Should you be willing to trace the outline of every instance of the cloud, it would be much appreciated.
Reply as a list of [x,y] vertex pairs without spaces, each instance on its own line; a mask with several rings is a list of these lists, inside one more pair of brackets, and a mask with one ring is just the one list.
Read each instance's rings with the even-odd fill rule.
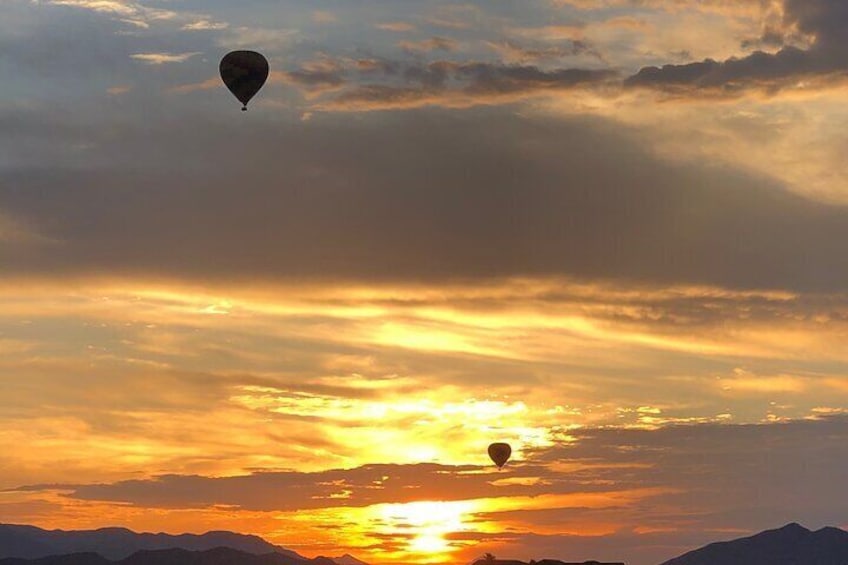
[[766,25],[759,37],[743,40],[742,45],[745,48],[757,47],[758,48],[768,47],[777,48],[783,47],[786,43],[787,38],[782,30]]
[[131,58],[153,65],[159,65],[169,63],[182,63],[195,56],[201,54],[198,52],[192,52],[188,53],[181,53],[177,54],[171,53],[140,53],[132,54]]
[[225,22],[216,22],[206,19],[202,19],[197,21],[189,23],[183,25],[181,29],[188,31],[205,31],[212,30],[214,31],[227,29],[230,25]]
[[289,81],[304,87],[313,95],[329,90],[335,90],[345,85],[345,66],[338,61],[325,57],[303,63],[300,68],[294,71],[285,72],[283,76]]
[[533,452],[526,462],[508,465],[509,484],[494,480],[504,475],[471,466],[415,465],[374,465],[315,473],[271,472],[217,478],[192,475],[172,475],[91,485],[39,485],[18,488],[19,493],[61,489],[69,501],[99,501],[170,510],[226,505],[231,512],[283,512],[318,521],[332,515],[337,523],[352,515],[368,526],[367,538],[386,540],[403,548],[418,531],[393,527],[387,516],[404,517],[404,503],[429,500],[470,501],[455,509],[463,516],[447,534],[448,539],[470,546],[461,554],[468,557],[493,548],[530,555],[624,558],[633,563],[654,563],[733,531],[739,535],[797,520],[814,527],[841,522],[842,510],[833,493],[840,489],[839,472],[848,462],[848,420],[832,416],[821,420],[747,426],[707,425],[666,427],[656,430],[585,429],[572,432],[573,441]]
[[797,376],[789,375],[777,375],[767,376],[757,375],[741,369],[736,369],[733,378],[723,379],[719,382],[723,390],[731,391],[752,392],[756,394],[763,393],[779,393],[784,392],[797,394],[802,393],[808,384],[805,379]]
[[[686,283],[735,288],[777,288],[812,291],[843,291],[848,272],[840,242],[847,238],[844,208],[806,201],[763,179],[693,163],[675,164],[657,159],[614,124],[598,120],[509,116],[500,111],[452,112],[431,110],[391,114],[368,124],[342,114],[308,124],[270,123],[237,133],[221,122],[193,122],[189,115],[177,130],[163,123],[125,129],[120,140],[90,137],[108,171],[32,170],[6,173],[0,203],[12,215],[26,218],[36,230],[64,243],[64,253],[27,253],[6,264],[4,275],[115,273],[177,278],[280,280],[302,277],[331,279],[447,281],[468,278],[563,275],[671,284]],[[592,78],[582,72],[551,74],[532,69],[471,66],[454,71],[470,78],[475,94],[508,93],[532,83],[552,87]],[[48,117],[34,117],[17,135],[38,127],[53,134],[37,137],[49,147],[57,137]],[[131,172],[131,164],[140,161],[151,164],[143,175]],[[229,160],[236,142],[248,160]],[[397,94],[393,91],[367,93],[379,99]],[[228,162],[226,169],[209,165]]]
[[153,22],[174,20],[180,17],[179,13],[171,10],[149,7],[139,3],[126,0],[47,0],[50,5],[85,9],[96,13],[108,15],[115,17],[122,21],[141,27],[146,28]]
[[[486,476],[477,474],[461,475],[462,471],[471,471],[475,468],[451,468],[424,463],[410,466],[370,465],[351,470],[333,470],[314,473],[285,472],[281,473],[260,473],[244,476],[218,479],[194,476],[164,476],[151,480],[126,481],[110,485],[68,486],[43,486],[25,487],[21,490],[61,489],[73,491],[72,497],[79,499],[121,501],[146,506],[170,508],[199,507],[221,504],[247,510],[274,511],[285,511],[347,506],[363,506],[391,502],[409,502],[421,500],[459,500],[469,497],[481,496],[490,489]],[[351,495],[344,498],[332,496],[342,490],[350,491]],[[503,488],[504,493],[521,491],[523,487]],[[277,493],[269,498],[270,492]]]
[[[625,81],[625,85],[632,87],[649,87],[684,92],[690,91],[716,92],[728,94],[735,94],[752,88],[777,89],[788,86],[806,77],[834,75],[834,79],[848,69],[845,64],[845,56],[848,51],[848,37],[845,33],[845,24],[848,20],[848,11],[845,4],[836,0],[814,0],[808,1],[784,0],[784,29],[797,29],[800,33],[813,38],[810,48],[785,46],[773,53],[758,51],[742,58],[733,58],[720,62],[709,59],[683,65],[666,65],[662,67],[646,67]],[[767,44],[781,44],[779,32],[767,29],[760,42]]]
[[782,49],[774,54],[758,52],[741,59],[733,59],[723,62],[710,60],[682,65],[666,65],[661,68],[647,66],[625,81],[626,86],[653,86],[669,88],[680,87],[687,89],[719,89],[732,93],[741,89],[747,89],[754,85],[775,85],[782,81],[826,70],[809,52],[790,46]]
[[[838,504],[829,496],[836,485],[834,471],[845,463],[848,420],[839,416],[816,420],[741,426],[717,425],[672,426],[656,430],[586,429],[570,432],[574,439],[557,447],[536,449],[525,462],[510,463],[510,478],[539,478],[543,480],[492,483],[499,475],[495,470],[470,466],[448,466],[425,463],[413,465],[374,464],[351,469],[314,472],[264,472],[235,477],[167,476],[94,485],[39,485],[20,487],[20,491],[55,489],[71,491],[71,498],[129,503],[149,507],[182,508],[221,504],[251,510],[293,510],[410,502],[420,500],[463,500],[506,497],[502,505],[492,505],[491,513],[512,512],[516,518],[548,508],[544,503],[525,509],[509,503],[509,497],[602,494],[633,492],[669,499],[686,497],[701,517],[703,527],[751,527],[750,517],[758,512],[759,524],[775,519],[766,512],[778,509],[778,520],[790,519],[794,509],[804,519],[821,505],[836,513]],[[663,514],[659,509],[638,522],[639,507],[633,506],[629,514],[633,527],[673,523],[677,516]],[[797,490],[783,500],[765,495],[785,488],[794,483]],[[721,522],[724,514],[748,509],[736,522]],[[332,495],[341,489],[351,492],[343,500]],[[714,481],[705,484],[701,479],[702,473],[709,473]],[[553,504],[568,503],[568,496],[551,500]]]
[[415,30],[416,28],[414,25],[406,22],[387,22],[383,23],[376,24],[376,28],[386,31],[399,32],[410,32]]
[[442,37],[432,37],[428,39],[417,41],[401,41],[397,45],[406,51],[413,53],[424,53],[434,51],[444,51],[451,52],[456,50],[457,46],[457,42],[453,39]]
[[609,80],[614,76],[614,72],[603,70],[573,69],[559,69],[547,71],[531,66],[510,66],[492,65],[484,63],[472,63],[458,66],[456,71],[459,75],[470,78],[471,83],[468,88],[470,92],[508,92],[548,88],[567,88]]
[[[604,70],[560,69],[548,71],[534,66],[492,64],[480,62],[456,63],[445,61],[438,61],[423,65],[417,64],[387,63],[375,70],[383,70],[390,78],[401,77],[402,83],[390,80],[384,83],[354,83],[336,95],[316,102],[315,109],[326,111],[365,111],[436,106],[465,108],[480,105],[509,103],[552,92],[606,84],[616,75],[612,72]],[[363,70],[372,74],[375,69],[370,67]]]
[[[362,286],[304,283],[282,288],[223,284],[213,291],[208,280],[191,288],[163,283],[78,280],[66,276],[61,282],[11,281],[0,292],[0,333],[17,339],[0,343],[0,372],[19,375],[0,398],[0,442],[15,446],[17,464],[2,467],[0,488],[23,484],[80,481],[109,483],[127,478],[127,468],[153,473],[234,476],[257,470],[350,468],[376,462],[478,465],[487,461],[482,445],[501,439],[512,442],[518,463],[530,452],[567,438],[577,426],[652,429],[683,422],[752,422],[833,414],[844,403],[847,329],[843,298],[689,288],[611,287],[560,280],[468,281],[462,285]],[[497,486],[538,487],[548,482],[529,472]],[[210,422],[230,433],[209,435]],[[62,467],[55,466],[55,453],[65,453]]]
[[526,47],[509,40],[504,40],[499,42],[487,41],[486,45],[500,55],[501,59],[508,63],[526,65],[531,62],[559,59],[566,57],[572,57],[585,54],[602,59],[601,55],[585,42],[578,40],[573,41],[570,46],[554,46]]
[[[337,111],[362,111],[397,108],[412,108],[432,105],[452,107],[465,107],[523,99],[554,91],[574,89],[609,83],[615,76],[615,72],[604,70],[569,69],[544,70],[532,65],[508,65],[497,63],[436,61],[428,63],[409,62],[379,59],[334,59],[325,57],[316,61],[306,63],[299,69],[285,74],[303,87],[310,96],[320,95],[329,84],[338,93],[315,101],[312,110]],[[425,49],[440,48],[428,41]]]
[[537,27],[509,29],[509,33],[527,40],[544,41],[549,42],[578,41],[582,39],[585,32],[585,24],[583,25],[552,25]]
[[137,14],[139,10],[137,5],[130,2],[118,0],[51,0],[51,4],[59,6],[68,6],[88,9],[97,12],[113,14],[124,16],[129,16]]

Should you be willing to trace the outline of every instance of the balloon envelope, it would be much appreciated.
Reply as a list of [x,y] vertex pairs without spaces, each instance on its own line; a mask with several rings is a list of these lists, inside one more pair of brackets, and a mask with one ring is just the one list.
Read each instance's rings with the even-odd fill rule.
[[488,449],[488,453],[493,462],[500,468],[502,468],[511,456],[512,451],[510,445],[505,443],[492,443]]
[[246,105],[263,86],[268,77],[269,71],[268,62],[264,56],[254,51],[233,51],[224,56],[220,63],[219,68],[222,80],[227,87],[243,105],[243,110],[246,110]]

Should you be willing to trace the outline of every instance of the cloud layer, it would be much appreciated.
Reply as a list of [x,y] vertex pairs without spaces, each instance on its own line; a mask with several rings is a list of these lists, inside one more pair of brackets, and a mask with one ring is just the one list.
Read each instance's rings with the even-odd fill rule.
[[[798,519],[814,526],[841,522],[842,510],[833,493],[839,489],[839,471],[848,461],[845,419],[831,418],[816,421],[750,426],[675,426],[653,431],[588,429],[573,433],[568,443],[532,452],[525,461],[511,464],[506,474],[471,466],[409,465],[376,465],[315,473],[278,472],[219,478],[171,475],[99,485],[63,485],[23,487],[19,492],[62,490],[72,499],[130,504],[142,508],[160,508],[167,512],[182,508],[205,508],[220,505],[235,511],[309,515],[320,510],[365,507],[366,537],[389,551],[411,539],[402,530],[392,534],[391,524],[379,509],[391,502],[402,515],[404,504],[432,500],[476,502],[463,508],[458,531],[450,532],[449,539],[460,548],[474,541],[491,548],[513,547],[512,551],[553,551],[550,557],[625,558],[636,564],[656,562],[727,531],[741,532]],[[510,532],[487,533],[487,525],[495,522],[511,524]],[[579,535],[587,523],[599,528],[598,537]],[[553,528],[557,535],[531,534]]]
[[[719,91],[732,94],[751,87],[777,88],[792,85],[798,81],[817,76],[835,75],[840,79],[846,70],[845,55],[848,51],[848,37],[844,32],[848,14],[845,4],[836,0],[815,0],[811,1],[787,0],[784,4],[783,28],[787,36],[794,32],[813,38],[811,46],[805,49],[786,44],[774,53],[758,51],[750,55],[719,62],[712,60],[682,65],[669,64],[662,67],[647,67],[626,81],[627,85],[689,90]],[[767,29],[764,36],[768,42],[784,42],[784,36],[778,31]]]
[[[840,243],[848,238],[845,209],[812,202],[793,195],[765,180],[703,164],[681,165],[664,162],[640,148],[632,138],[604,121],[579,119],[545,120],[487,111],[457,113],[426,111],[386,116],[369,123],[339,118],[297,125],[277,122],[238,133],[212,122],[174,129],[165,125],[124,130],[119,140],[103,132],[92,132],[89,149],[81,149],[107,170],[27,169],[6,172],[0,191],[0,204],[11,215],[58,244],[13,248],[3,274],[24,276],[60,272],[73,276],[109,272],[115,275],[230,280],[273,280],[299,277],[422,280],[549,275],[754,288],[779,288],[814,291],[845,291],[848,269]],[[150,163],[144,172],[132,170],[134,161]],[[33,143],[54,144],[55,134]],[[58,129],[45,122],[44,132]]]

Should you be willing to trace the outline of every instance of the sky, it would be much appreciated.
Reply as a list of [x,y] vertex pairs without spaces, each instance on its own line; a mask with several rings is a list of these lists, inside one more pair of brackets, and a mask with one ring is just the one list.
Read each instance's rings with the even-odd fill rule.
[[[848,5],[842,0],[239,0],[3,0],[0,6],[0,510],[0,521],[69,530],[113,526],[174,533],[225,530],[254,534],[309,556],[352,554],[373,564],[467,563],[486,552],[517,559],[612,560],[654,565],[700,545],[798,521],[810,528],[848,525],[843,494],[848,455]],[[220,82],[217,62],[232,49],[258,49],[270,60],[271,76],[246,113]],[[498,472],[485,449],[498,440],[513,445],[512,461]]]

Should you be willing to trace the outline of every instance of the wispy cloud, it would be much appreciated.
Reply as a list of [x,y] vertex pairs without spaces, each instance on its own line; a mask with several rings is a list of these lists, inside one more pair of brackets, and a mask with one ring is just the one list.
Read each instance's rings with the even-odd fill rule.
[[184,24],[181,29],[188,31],[223,30],[228,28],[229,24],[225,22],[216,22],[206,19],[203,19]]
[[103,14],[112,15],[122,20],[128,21],[146,28],[152,22],[173,20],[179,17],[178,12],[172,10],[150,7],[143,4],[127,0],[48,0],[49,5],[64,6],[84,9]]
[[381,23],[375,25],[376,28],[386,31],[399,32],[397,33],[410,32],[416,30],[416,26],[410,23],[406,22],[387,22]]
[[408,40],[399,42],[398,46],[405,50],[413,53],[418,52],[443,51],[451,52],[455,50],[457,46],[456,41],[449,38],[441,37],[433,37],[428,39],[417,41],[412,41]]
[[814,38],[808,48],[787,45],[772,53],[759,51],[744,57],[718,61],[712,59],[680,65],[665,65],[661,67],[645,67],[625,83],[629,86],[668,89],[679,92],[693,94],[700,92],[716,95],[735,95],[749,89],[778,90],[783,87],[791,87],[804,78],[831,75],[845,70],[841,55],[848,43],[837,22],[848,21],[848,14],[843,5],[829,0],[815,0],[803,3],[790,0],[784,3],[784,27],[796,29],[803,34]]
[[201,54],[198,52],[192,52],[188,53],[138,53],[130,55],[132,58],[148,64],[157,65],[169,63],[181,63],[186,61],[195,56]]

